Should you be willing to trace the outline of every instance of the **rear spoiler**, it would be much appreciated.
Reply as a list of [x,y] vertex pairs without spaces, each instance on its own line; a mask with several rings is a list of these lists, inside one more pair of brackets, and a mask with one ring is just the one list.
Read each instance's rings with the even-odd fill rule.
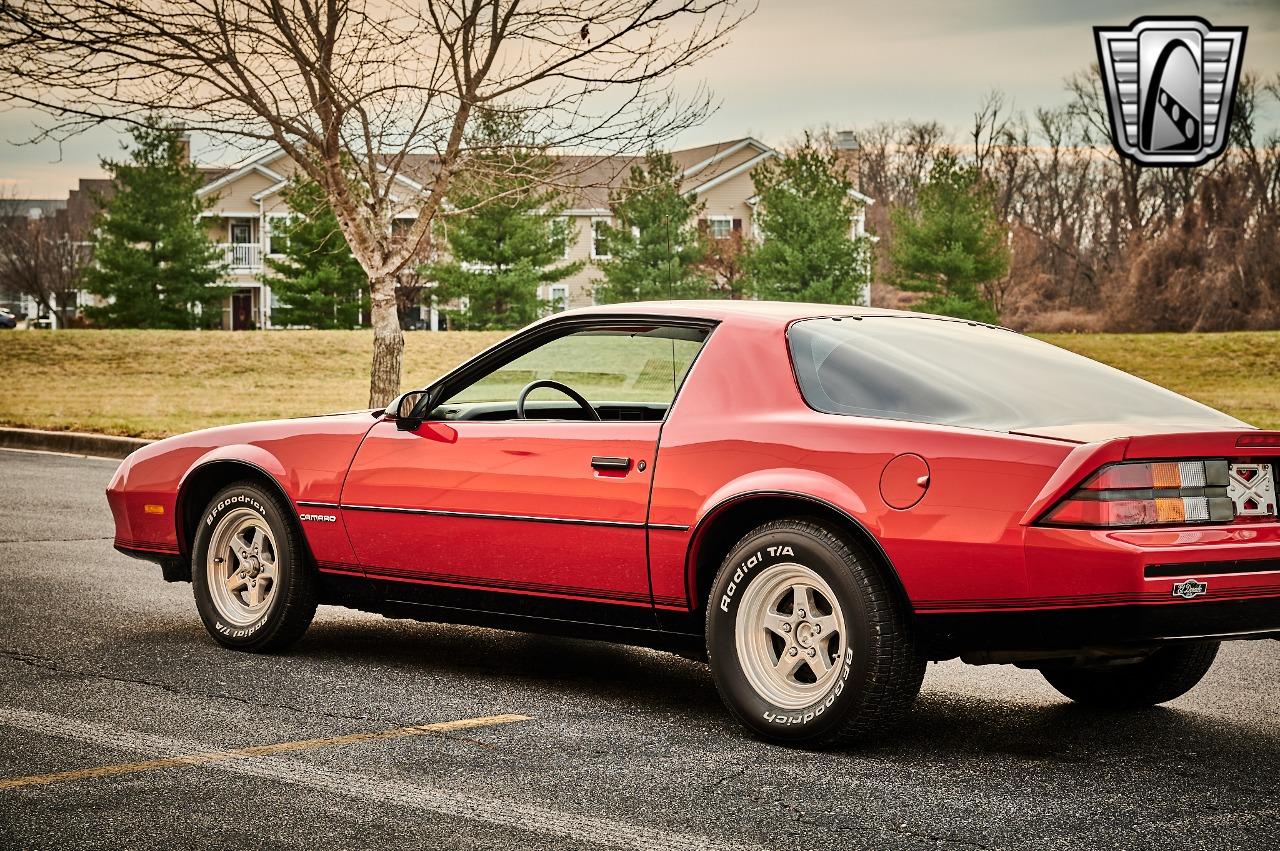
[[1238,430],[1218,432],[1191,432],[1137,436],[1128,438],[1124,458],[1128,460],[1194,457],[1202,458],[1221,457],[1236,458],[1280,456],[1280,431]]

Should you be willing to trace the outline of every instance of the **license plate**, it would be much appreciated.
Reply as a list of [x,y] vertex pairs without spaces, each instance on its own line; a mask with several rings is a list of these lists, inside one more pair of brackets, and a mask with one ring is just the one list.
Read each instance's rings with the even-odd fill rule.
[[1272,464],[1241,464],[1231,463],[1229,467],[1228,496],[1233,502],[1236,516],[1251,517],[1277,516],[1277,499],[1274,470]]

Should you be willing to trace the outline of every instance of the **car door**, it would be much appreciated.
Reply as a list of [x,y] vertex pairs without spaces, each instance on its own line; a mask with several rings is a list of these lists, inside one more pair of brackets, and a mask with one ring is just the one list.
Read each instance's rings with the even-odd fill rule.
[[[354,459],[342,495],[343,515],[357,554],[369,576],[528,595],[643,606],[651,605],[646,548],[646,526],[651,475],[663,418],[705,336],[705,329],[643,325],[563,323],[564,329],[539,332],[526,351],[501,352],[461,380],[442,384],[431,414],[417,429],[401,430],[393,420],[375,424]],[[517,415],[518,397],[530,381],[555,380],[581,394],[602,419],[594,421],[580,405],[552,387],[529,392],[523,419]]]

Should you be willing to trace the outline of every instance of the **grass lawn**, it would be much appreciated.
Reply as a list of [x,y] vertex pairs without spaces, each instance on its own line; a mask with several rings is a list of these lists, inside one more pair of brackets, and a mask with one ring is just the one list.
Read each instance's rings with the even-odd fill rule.
[[[99,432],[131,436],[160,437],[214,425],[365,408],[368,401],[368,372],[373,334],[363,331],[218,332],[69,330],[56,332],[13,331],[0,334],[0,372],[6,384],[0,398],[0,424]],[[501,339],[506,334],[475,332],[433,333],[407,333],[403,374],[406,387],[424,385],[475,352]]]
[[[367,373],[371,340],[370,332],[240,332],[92,331],[0,331],[0,370],[5,382],[0,398],[0,425],[92,431],[154,438],[218,424],[363,408],[367,402]],[[1244,332],[1220,334],[1044,334],[1043,339],[1149,379],[1264,428],[1280,428],[1280,332]],[[505,336],[500,332],[406,333],[405,386],[422,386],[468,356]]]

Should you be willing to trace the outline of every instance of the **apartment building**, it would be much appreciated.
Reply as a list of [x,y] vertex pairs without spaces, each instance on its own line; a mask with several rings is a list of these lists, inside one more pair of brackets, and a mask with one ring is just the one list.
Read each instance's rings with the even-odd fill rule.
[[[208,180],[198,193],[213,200],[204,215],[210,234],[222,248],[227,264],[227,282],[235,288],[224,308],[224,329],[272,328],[271,312],[274,302],[270,287],[262,282],[264,259],[273,251],[273,231],[289,212],[282,195],[294,170],[290,159],[277,149],[249,159],[230,169],[205,169]],[[568,156],[558,158],[567,185],[564,214],[570,223],[565,262],[584,261],[576,274],[546,287],[538,295],[559,310],[593,304],[593,288],[602,276],[598,264],[604,258],[598,228],[610,220],[609,193],[623,184],[636,158]],[[756,194],[751,172],[779,152],[750,137],[672,151],[673,158],[682,170],[682,191],[696,196],[704,204],[700,224],[713,236],[730,237],[734,232],[755,233]],[[405,207],[398,217],[408,225],[414,218],[412,197],[423,190],[422,184],[408,175],[397,178],[402,184]],[[422,325],[439,328],[439,319],[427,301],[419,310]],[[423,158],[406,164],[406,170],[424,179],[430,164]],[[861,210],[850,224],[853,236],[865,235],[865,217]],[[858,193],[857,198],[865,204],[872,200]]]
[[[223,305],[221,327],[229,331],[273,328],[272,309],[279,303],[264,280],[265,260],[280,248],[280,223],[291,214],[283,196],[296,167],[279,148],[268,150],[229,167],[199,167],[206,181],[197,194],[210,205],[201,216],[225,263],[224,283],[233,289]],[[563,156],[557,160],[567,187],[565,201],[570,235],[564,262],[584,261],[580,271],[544,289],[539,296],[560,310],[592,304],[595,285],[602,279],[599,263],[605,258],[599,234],[600,225],[610,221],[609,194],[624,183],[635,157]],[[728,238],[737,233],[758,237],[755,219],[758,203],[752,178],[753,171],[780,153],[755,139],[749,137],[671,151],[681,173],[681,191],[697,197],[703,206],[698,225],[714,237]],[[431,160],[421,157],[405,162],[406,174],[396,177],[403,209],[396,217],[407,227],[415,219],[415,203],[431,170]],[[92,219],[91,199],[111,193],[110,180],[82,180],[66,203],[47,202],[60,208],[59,213],[87,222]],[[416,327],[439,328],[442,322],[427,297],[412,316],[404,317]],[[864,207],[873,200],[854,192],[862,205],[850,225],[853,237],[865,235]],[[854,149],[851,136],[840,136],[836,143]],[[81,293],[80,304],[88,303],[89,294]]]

